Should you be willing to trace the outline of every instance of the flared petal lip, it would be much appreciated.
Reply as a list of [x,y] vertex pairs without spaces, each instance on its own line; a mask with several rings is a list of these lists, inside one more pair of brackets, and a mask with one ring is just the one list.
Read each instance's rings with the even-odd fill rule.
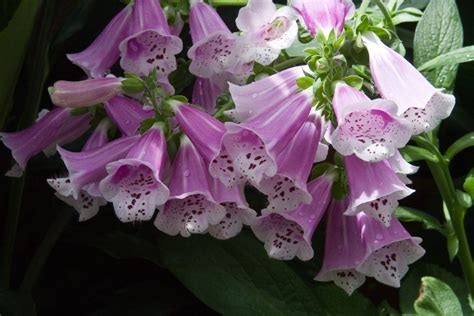
[[128,41],[137,37],[146,32],[152,31],[163,37],[171,39],[173,40],[171,47],[172,48],[176,47],[177,48],[170,51],[174,54],[178,54],[182,50],[183,46],[182,39],[177,36],[169,34],[167,34],[164,32],[158,29],[144,29],[140,31],[133,34],[129,36],[123,40],[121,42],[119,45],[119,49],[122,54],[127,48],[126,43],[127,45]]
[[236,38],[234,34],[226,31],[220,30],[218,31],[212,32],[202,39],[193,44],[191,48],[188,50],[187,54],[188,58],[193,59],[196,57],[196,53],[195,53],[198,48],[204,45],[208,42],[210,38],[213,38],[218,35],[222,35],[226,37],[227,39],[236,41]]

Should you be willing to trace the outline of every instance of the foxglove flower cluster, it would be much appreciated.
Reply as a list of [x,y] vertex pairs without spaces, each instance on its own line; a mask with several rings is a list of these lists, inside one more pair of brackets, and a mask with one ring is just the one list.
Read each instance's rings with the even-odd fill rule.
[[[20,132],[0,134],[1,139],[19,166],[10,172],[25,170],[29,158],[43,151],[51,155],[57,149],[67,170],[67,176],[48,180],[57,197],[75,208],[81,221],[90,219],[109,201],[121,222],[153,221],[157,229],[169,235],[209,234],[218,239],[233,238],[247,225],[261,242],[271,258],[282,260],[310,260],[318,251],[313,249],[312,238],[317,228],[326,232],[323,266],[315,279],[319,281],[332,281],[351,295],[369,276],[387,285],[398,287],[410,264],[424,255],[420,238],[410,236],[393,214],[400,200],[413,193],[408,176],[418,169],[404,160],[400,152],[414,135],[432,130],[449,115],[454,105],[454,97],[435,88],[406,60],[382,41],[375,33],[354,27],[355,7],[351,0],[293,0],[290,6],[277,7],[271,0],[250,0],[236,18],[237,33],[232,32],[211,5],[199,0],[190,2],[189,26],[192,43],[187,53],[190,73],[196,76],[190,104],[183,96],[176,96],[167,76],[177,68],[176,56],[183,48],[180,33],[184,17],[176,17],[177,24],[170,27],[158,0],[134,0],[116,15],[92,44],[82,52],[68,55],[70,60],[85,70],[88,79],[75,82],[58,80],[50,90],[51,100],[57,107],[41,116],[35,124]],[[298,39],[298,23],[307,29],[318,47],[310,49],[306,65],[291,65],[277,72],[285,53]],[[349,62],[351,50],[340,50],[343,45],[353,45],[353,39],[344,37],[355,32],[368,54],[369,79],[361,77],[362,85],[354,84],[354,70]],[[259,191],[267,200],[266,207],[257,212],[249,207],[244,190],[246,186]],[[90,127],[91,132],[81,151],[74,152],[63,147],[84,135]],[[109,73],[118,61],[125,74],[122,78]],[[273,69],[268,75],[256,76],[256,65]],[[227,108],[217,107],[217,101],[223,93],[229,100]],[[319,225],[327,215],[326,228]]]

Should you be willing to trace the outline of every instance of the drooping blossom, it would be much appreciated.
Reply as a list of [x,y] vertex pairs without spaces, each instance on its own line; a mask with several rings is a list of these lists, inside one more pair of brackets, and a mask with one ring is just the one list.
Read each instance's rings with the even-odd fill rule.
[[143,105],[132,99],[122,96],[117,96],[104,103],[107,115],[115,124],[124,136],[131,136],[137,134],[142,121],[153,116],[155,112],[151,109],[145,109]]
[[405,119],[409,121],[414,134],[418,134],[432,130],[439,124],[441,120],[447,118],[450,114],[455,104],[455,100],[454,96],[444,93],[432,86],[424,76],[412,65],[404,58],[396,52],[382,43],[380,39],[373,33],[369,32],[364,34],[362,38],[365,45],[369,53],[370,65],[370,70],[377,89],[382,97],[394,101],[398,107],[398,114]]
[[227,130],[222,140],[237,171],[241,174],[249,181],[253,183],[259,183],[264,175],[268,177],[273,177],[277,172],[277,165],[276,158],[279,153],[282,152],[290,141],[295,135],[308,117],[310,112],[313,96],[311,89],[307,89],[285,100],[271,111],[263,112],[248,120],[240,124],[230,122],[224,123]]
[[217,225],[209,225],[209,234],[218,239],[228,239],[237,235],[242,229],[243,225],[254,225],[257,213],[249,207],[244,194],[242,185],[229,188],[224,185],[219,179],[211,179],[210,186],[212,194],[216,202],[220,203],[225,209],[226,213],[223,219]]
[[192,234],[197,233],[203,233],[207,232],[209,225],[218,225],[226,215],[226,209],[213,198],[209,185],[210,179],[206,166],[198,151],[188,138],[184,136],[181,139],[180,146],[172,166],[169,185],[170,193],[170,198],[165,205],[161,207],[154,223],[159,230],[165,233],[173,236],[179,234],[184,237],[188,237]]
[[107,176],[106,166],[111,162],[124,158],[132,146],[136,143],[140,136],[136,135],[134,136],[122,137],[97,148],[79,152],[70,152],[58,146],[58,151],[67,169],[73,192],[73,197],[77,199],[82,188],[88,184],[94,183],[100,181]]
[[318,32],[322,32],[327,37],[332,30],[337,35],[341,34],[344,28],[345,20],[352,17],[355,11],[355,6],[351,0],[292,0],[290,5],[300,13],[303,22],[314,38]]
[[311,203],[312,197],[306,186],[307,180],[310,174],[316,152],[321,130],[316,125],[313,121],[306,121],[300,128],[288,144],[285,149],[276,156],[277,173],[271,177],[263,177],[261,181],[255,185],[258,190],[267,195],[269,204],[265,210],[271,212],[284,212],[294,210],[302,203],[307,204]]
[[199,77],[211,79],[211,81],[222,89],[226,88],[226,81],[243,81],[238,79],[244,79],[251,73],[251,65],[242,63],[236,53],[236,36],[232,34],[214,8],[203,2],[196,2],[191,4],[189,20],[191,36],[193,44],[188,53],[191,63],[189,68],[190,72]]
[[[99,182],[90,183],[82,188],[77,198],[73,198],[73,189],[69,177],[65,177],[63,178],[53,178],[47,179],[47,183],[54,189],[56,189],[55,196],[75,209],[79,214],[79,221],[84,221],[91,218],[97,214],[101,206],[106,205],[107,201],[102,196],[99,190]],[[108,119],[105,119],[100,122],[81,150],[86,151],[101,147],[108,143],[108,138],[107,133],[110,127],[110,123]]]
[[338,122],[338,126],[331,135],[331,143],[338,152],[345,156],[354,154],[362,160],[374,162],[386,159],[394,155],[398,148],[404,147],[410,139],[411,135],[411,130],[409,124],[402,119],[397,118],[397,106],[392,101],[380,99],[375,100],[371,100],[363,93],[343,83],[337,83],[332,104]]
[[302,260],[308,260],[312,258],[314,253],[311,244],[311,240],[314,232],[324,214],[330,200],[331,196],[332,177],[328,175],[324,175],[308,183],[308,190],[312,197],[312,202],[308,205],[302,205],[292,211],[279,213],[267,212],[264,211],[262,216],[258,218],[255,224],[251,226],[253,231],[259,240],[265,243],[265,249],[270,257],[282,260],[291,260],[296,256]]
[[347,210],[346,215],[354,215],[360,212],[366,213],[387,226],[390,225],[392,214],[399,202],[397,201],[415,192],[404,184],[386,160],[372,163],[364,161],[353,155],[351,156],[346,156],[344,160],[346,173],[348,180],[349,191],[351,196],[351,204],[349,209]]
[[73,82],[69,81],[57,81],[49,90],[52,102],[57,106],[74,108],[81,107],[86,107],[98,104],[108,100],[122,92],[122,84],[123,78],[107,77],[108,78],[91,79]]
[[255,62],[265,65],[270,65],[279,55],[281,50],[289,48],[297,38],[298,28],[296,21],[297,14],[291,7],[285,6],[278,9],[272,0],[250,0],[245,7],[240,9],[236,22],[237,27],[242,33],[239,38],[239,57],[244,63]]
[[78,115],[72,115],[71,110],[58,107],[56,107],[51,111],[46,111],[42,112],[41,117],[31,126],[21,131],[9,133],[0,133],[1,140],[7,148],[11,150],[13,157],[20,168],[20,176],[25,168],[30,158],[42,151],[46,151],[49,155],[52,153],[51,147],[53,146],[66,144],[74,140],[86,131],[89,127],[89,123],[92,118],[90,114]]
[[131,5],[127,5],[113,18],[99,35],[86,49],[81,52],[72,54],[67,54],[67,57],[70,61],[79,66],[88,74],[93,78],[102,78],[118,59],[120,54],[119,47],[120,42],[128,36],[129,24],[131,19],[132,7]]
[[240,86],[229,83],[229,89],[236,108],[225,112],[237,122],[242,122],[254,117],[259,114],[266,112],[278,107],[286,100],[294,96],[300,90],[296,83],[296,79],[306,76],[304,72],[310,69],[306,66],[297,66],[285,70],[268,77],[246,85]]
[[233,186],[244,181],[242,177],[237,171],[234,166],[233,161],[230,157],[225,147],[222,143],[222,138],[226,131],[223,123],[203,111],[201,111],[190,105],[182,104],[178,104],[174,106],[175,116],[181,128],[194,145],[208,166],[210,175],[219,179],[224,184],[229,187]]
[[215,84],[209,79],[205,78],[197,78],[194,84],[192,98],[192,103],[198,105],[202,107],[209,113],[214,113],[216,106],[217,100],[220,94],[222,94],[224,90]]
[[129,32],[129,36],[121,42],[119,47],[121,54],[120,64],[123,69],[141,76],[146,76],[155,68],[159,78],[164,78],[178,67],[177,66],[175,55],[182,51],[182,42],[179,37],[172,35],[163,10],[160,6],[160,2],[156,0],[134,0],[133,9]]
[[115,212],[117,216],[122,222],[139,221],[145,221],[151,219],[157,207],[163,205],[168,199],[170,194],[168,188],[163,182],[168,166],[168,156],[165,136],[163,130],[163,124],[159,123],[155,123],[149,130],[144,133],[130,149],[124,158],[109,163],[106,167],[108,175],[100,182],[100,190],[104,198],[113,203]]

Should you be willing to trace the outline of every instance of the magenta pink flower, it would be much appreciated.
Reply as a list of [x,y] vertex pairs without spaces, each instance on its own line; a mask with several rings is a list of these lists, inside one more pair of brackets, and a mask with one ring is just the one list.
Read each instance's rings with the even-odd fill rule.
[[172,166],[169,186],[171,197],[160,210],[155,220],[155,226],[160,230],[169,235],[175,235],[179,234],[184,237],[188,237],[194,233],[203,233],[207,232],[209,225],[218,225],[226,215],[226,209],[213,198],[209,185],[210,179],[206,166],[200,155],[189,139],[183,136],[181,140],[181,144]]
[[209,225],[209,234],[218,239],[228,239],[237,235],[242,229],[243,225],[254,225],[257,213],[249,207],[245,199],[245,196],[243,190],[243,186],[235,186],[231,188],[226,187],[219,179],[212,179],[210,185],[212,194],[215,200],[225,207],[226,214],[218,224],[214,225]]
[[238,41],[239,57],[244,63],[253,62],[257,62],[264,65],[268,65],[276,59],[282,50],[290,47],[297,38],[298,28],[296,21],[297,14],[292,8],[285,6],[277,9],[272,0],[250,0],[245,7],[240,9],[236,22],[237,27],[242,33]]
[[82,81],[73,82],[69,81],[57,81],[49,91],[53,104],[63,107],[86,107],[98,104],[108,100],[122,92],[122,84],[123,78],[107,77],[109,78],[90,79]]
[[123,69],[141,76],[147,76],[151,70],[156,69],[159,77],[166,77],[177,68],[175,55],[182,51],[182,42],[179,37],[172,35],[163,10],[160,6],[159,1],[153,0],[134,0],[132,18],[128,37],[121,42],[119,47],[121,54],[120,64]]
[[292,0],[290,5],[299,12],[305,25],[312,35],[315,36],[318,32],[322,32],[327,37],[332,30],[337,35],[341,34],[344,28],[345,19],[352,17],[355,11],[355,7],[352,0]]
[[409,122],[414,134],[418,134],[432,130],[439,124],[441,120],[447,118],[450,114],[455,104],[455,100],[454,96],[443,93],[431,85],[424,76],[405,59],[400,55],[382,43],[375,33],[364,33],[363,41],[369,53],[370,61],[370,68],[374,82],[379,93],[386,99],[394,101],[398,107],[398,114]]
[[258,190],[267,195],[269,204],[264,211],[275,212],[284,212],[296,209],[301,203],[310,204],[312,199],[311,195],[306,187],[306,183],[311,171],[315,157],[318,143],[321,131],[313,122],[309,121],[303,124],[288,144],[285,149],[276,156],[277,171],[276,175],[269,177],[264,177],[256,186]]
[[346,215],[354,215],[360,212],[366,213],[387,226],[390,225],[391,215],[398,205],[399,200],[415,192],[406,186],[400,179],[387,161],[383,161],[371,163],[363,161],[353,155],[345,157],[345,166],[351,198],[351,204],[349,209],[347,210]]
[[343,155],[347,156],[353,154],[362,160],[374,162],[386,159],[394,155],[398,148],[404,147],[410,139],[411,135],[411,130],[407,122],[397,117],[397,106],[392,101],[379,99],[375,100],[371,100],[363,93],[343,83],[338,83],[336,86],[333,101],[333,108],[337,118],[338,125],[331,136],[331,140],[332,144],[337,151]]
[[209,79],[205,78],[197,78],[194,84],[193,92],[192,97],[192,103],[198,105],[202,107],[209,113],[214,113],[216,108],[217,99],[221,93],[222,94],[224,90],[219,87],[215,84]]
[[165,136],[162,130],[162,126],[157,123],[144,134],[139,139],[130,149],[124,158],[109,163],[106,168],[108,175],[100,183],[100,190],[106,200],[112,202],[117,216],[122,222],[139,221],[143,221],[151,219],[157,207],[164,204],[169,199],[169,191],[163,180],[166,170],[168,162],[168,156]]
[[154,112],[152,109],[145,109],[143,105],[132,99],[122,96],[117,96],[105,102],[105,109],[108,117],[113,121],[124,136],[129,136],[136,135],[143,120],[154,116]]
[[132,6],[128,5],[117,14],[108,24],[98,37],[84,51],[77,53],[67,55],[67,58],[72,62],[80,67],[93,78],[98,78],[103,77],[105,73],[109,70],[118,59],[120,54],[119,47],[120,42],[125,39],[128,35],[129,24],[131,19]]
[[51,111],[41,111],[38,121],[28,128],[21,131],[9,133],[0,133],[1,140],[7,148],[11,150],[13,157],[23,171],[25,169],[29,159],[42,151],[49,155],[54,154],[56,145],[61,145],[66,144],[74,140],[84,133],[89,127],[89,123],[92,118],[90,114],[80,115],[79,116],[71,115],[71,110],[62,108],[56,107]]
[[275,213],[264,211],[262,216],[258,218],[256,223],[252,225],[252,229],[258,239],[265,243],[265,249],[270,257],[282,260],[291,260],[296,256],[302,260],[308,260],[312,258],[314,253],[311,244],[312,236],[322,217],[328,205],[331,195],[332,178],[329,176],[322,176],[308,183],[308,190],[312,197],[312,202],[308,205],[303,205],[289,212]]

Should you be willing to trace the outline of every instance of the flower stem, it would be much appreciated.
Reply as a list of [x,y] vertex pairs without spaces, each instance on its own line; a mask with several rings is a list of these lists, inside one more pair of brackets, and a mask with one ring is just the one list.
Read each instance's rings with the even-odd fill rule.
[[213,7],[228,6],[244,6],[246,5],[248,1],[246,0],[211,0],[210,3]]
[[38,278],[45,263],[63,230],[70,222],[74,215],[74,211],[68,207],[58,209],[58,214],[54,221],[51,224],[43,240],[37,249],[29,265],[24,278],[19,289],[26,291],[31,291]]
[[390,13],[383,2],[380,0],[372,0],[372,2],[376,4],[379,8],[384,16],[387,27],[396,34],[396,30],[392,20],[391,14]]
[[297,56],[299,57],[295,57],[282,62],[278,64],[273,67],[275,70],[280,71],[296,66],[305,64],[305,57],[301,56]]
[[439,190],[449,212],[449,218],[445,218],[451,224],[459,242],[459,248],[457,256],[460,262],[468,289],[470,294],[474,295],[474,265],[464,225],[464,215],[466,210],[457,202],[456,191],[449,169],[447,160],[440,152],[438,148],[433,142],[433,140],[422,137],[417,137],[413,139],[421,146],[430,151],[437,156],[439,161],[435,163],[427,161],[428,165]]

